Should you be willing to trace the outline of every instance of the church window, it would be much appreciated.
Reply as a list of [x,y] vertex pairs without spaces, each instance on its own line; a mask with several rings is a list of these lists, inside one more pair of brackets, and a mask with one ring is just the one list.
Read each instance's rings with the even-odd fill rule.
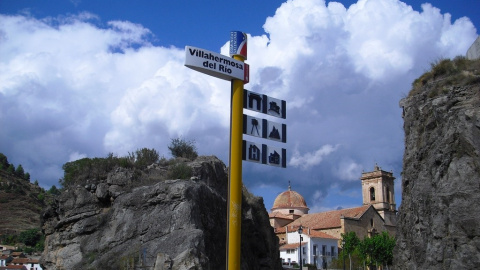
[[390,191],[388,186],[386,189],[386,198],[388,203],[390,203]]
[[370,224],[372,228],[374,225],[374,220],[372,219],[370,219]]
[[375,189],[376,188],[372,187],[370,189],[370,199],[371,201],[375,201]]

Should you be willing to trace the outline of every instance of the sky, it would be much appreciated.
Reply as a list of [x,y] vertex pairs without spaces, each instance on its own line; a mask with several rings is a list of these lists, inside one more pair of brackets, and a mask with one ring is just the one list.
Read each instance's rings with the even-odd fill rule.
[[287,189],[290,181],[292,189],[303,195],[311,212],[358,206],[362,204],[360,179],[362,171],[372,171],[376,164],[396,177],[395,196],[397,207],[401,202],[401,177],[404,140],[402,112],[398,102],[407,95],[413,81],[440,59],[464,55],[477,37],[480,20],[480,0],[442,1],[390,0],[328,1],[319,0],[261,1],[168,1],[18,0],[0,0],[0,150],[16,167],[19,163],[42,187],[49,188],[63,176],[62,164],[82,158],[105,157],[110,153],[122,156],[144,147],[153,148],[166,158],[171,157],[167,147],[173,137],[194,140],[200,155],[215,155],[228,165],[230,113],[230,83],[184,67],[186,45],[228,55],[230,31],[242,31],[248,34],[248,56],[246,61],[250,66],[250,80],[245,89],[287,101],[287,118],[280,121],[288,126],[286,144],[256,139],[244,134],[244,139],[287,149],[287,169],[243,161],[243,182],[252,193],[263,197],[268,212],[276,196]]

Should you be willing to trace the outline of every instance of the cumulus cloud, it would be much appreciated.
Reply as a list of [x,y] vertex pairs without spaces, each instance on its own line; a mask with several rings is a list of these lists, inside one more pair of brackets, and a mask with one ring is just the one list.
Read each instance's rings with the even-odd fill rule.
[[[451,16],[426,3],[419,12],[399,0],[361,0],[347,8],[340,3],[311,0],[292,0],[282,4],[271,17],[265,19],[263,36],[249,36],[250,83],[245,88],[287,101],[287,144],[280,146],[287,149],[288,168],[284,169],[244,163],[244,182],[251,189],[265,191],[261,186],[279,186],[286,189],[286,181],[291,180],[294,188],[305,196],[310,208],[319,209],[338,206],[338,201],[329,205],[332,192],[343,183],[341,196],[358,199],[361,191],[351,180],[360,178],[361,170],[370,170],[375,162],[387,170],[401,171],[403,148],[402,120],[398,102],[409,91],[412,81],[423,73],[430,63],[442,57],[463,56],[476,37],[476,29],[466,17],[451,22]],[[150,41],[153,33],[136,22],[116,21],[101,23],[102,17],[88,13],[51,18],[35,18],[28,16],[0,16],[0,151],[19,163],[45,186],[55,185],[62,175],[61,164],[77,158],[105,156],[109,153],[124,154],[142,147],[156,148],[161,154],[168,156],[167,146],[171,138],[179,136],[196,140],[200,154],[216,155],[228,162],[230,83],[185,68],[183,48],[153,46]],[[228,42],[219,51],[228,55]],[[272,200],[265,202],[267,208],[271,207]]]
[[313,166],[317,165],[321,163],[325,156],[327,156],[333,152],[338,148],[338,144],[337,146],[328,145],[328,144],[323,146],[314,152],[309,152],[302,155],[300,154],[298,150],[294,150],[293,155],[288,164],[294,167],[301,167],[302,169],[306,169]]

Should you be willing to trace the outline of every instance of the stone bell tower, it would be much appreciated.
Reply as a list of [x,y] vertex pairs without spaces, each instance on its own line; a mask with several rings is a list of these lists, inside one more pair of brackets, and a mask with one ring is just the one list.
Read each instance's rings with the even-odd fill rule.
[[394,193],[394,180],[393,173],[384,171],[376,164],[372,172],[363,172],[361,177],[362,185],[362,190],[363,204],[365,205],[372,204],[375,208],[384,219],[386,224],[396,226],[396,207]]

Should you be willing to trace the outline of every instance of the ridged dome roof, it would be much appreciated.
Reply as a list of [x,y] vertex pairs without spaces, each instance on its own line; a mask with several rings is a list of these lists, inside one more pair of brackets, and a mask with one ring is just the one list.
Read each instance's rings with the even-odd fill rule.
[[290,190],[290,187],[289,190],[284,192],[283,192],[277,196],[273,204],[273,205],[272,209],[287,208],[308,208],[304,199],[300,194],[294,191]]

